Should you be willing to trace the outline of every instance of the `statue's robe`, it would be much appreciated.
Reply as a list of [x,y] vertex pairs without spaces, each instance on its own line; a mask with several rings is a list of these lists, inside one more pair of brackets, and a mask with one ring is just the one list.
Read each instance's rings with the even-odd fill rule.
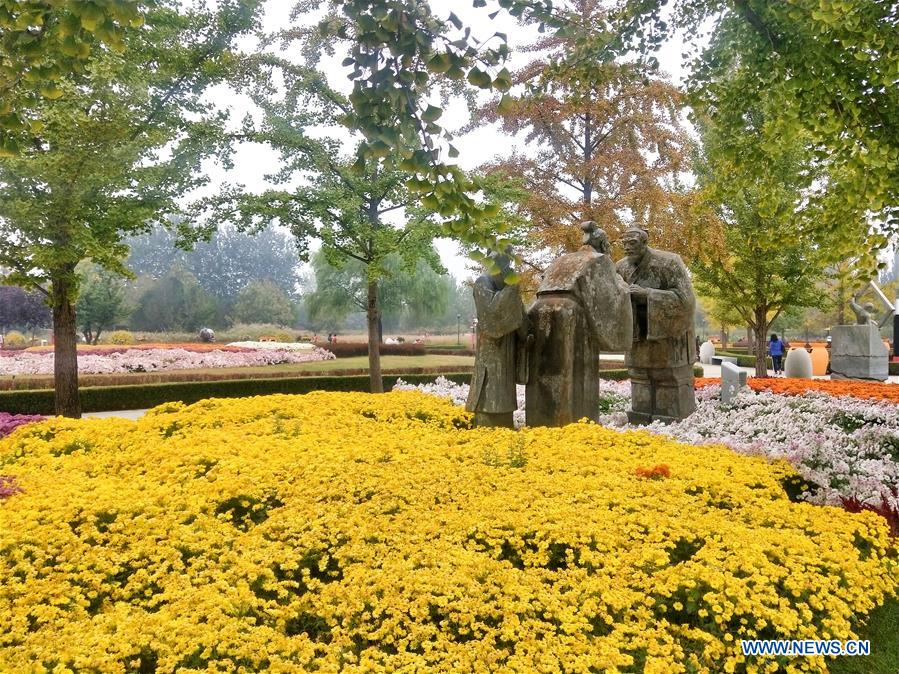
[[632,339],[632,308],[627,287],[618,275],[609,256],[597,253],[593,248],[585,246],[581,251],[561,256],[549,267],[537,292],[537,299],[528,314],[533,342],[529,350],[529,376],[526,392],[526,421],[529,426],[561,426],[585,418],[597,421],[599,413],[599,355],[601,350],[622,351],[630,347]]
[[518,357],[518,351],[523,348],[526,331],[526,315],[518,287],[509,285],[497,289],[491,277],[486,275],[479,277],[472,287],[477,315],[477,342],[474,372],[466,405],[469,412],[492,414],[508,414],[517,410],[516,380],[522,378],[517,369],[524,366],[523,359]]
[[626,357],[632,389],[632,407],[628,414],[633,423],[648,423],[654,420],[669,421],[686,418],[696,410],[693,371],[696,353],[694,323],[696,301],[688,271],[679,256],[673,253],[648,248],[645,254],[636,265],[627,257],[618,262],[617,269],[624,281],[649,289],[646,299],[634,297],[634,321],[633,344]]

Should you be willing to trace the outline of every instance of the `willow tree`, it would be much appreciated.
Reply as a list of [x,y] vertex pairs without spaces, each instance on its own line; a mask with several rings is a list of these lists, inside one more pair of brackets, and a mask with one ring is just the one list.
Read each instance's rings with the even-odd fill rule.
[[38,121],[27,143],[16,155],[0,159],[0,266],[12,270],[5,280],[43,293],[52,309],[55,350],[55,407],[58,414],[79,417],[75,306],[78,295],[78,263],[89,258],[104,269],[127,275],[123,262],[128,253],[123,237],[146,230],[150,223],[179,210],[178,198],[205,182],[199,167],[205,157],[228,150],[223,117],[203,95],[210,86],[233,76],[237,62],[234,40],[254,26],[257,0],[225,0],[210,12],[202,1],[193,6],[174,0],[159,0],[145,9],[143,25],[120,32],[120,48],[90,51],[74,71],[57,83],[58,96],[19,99],[31,105],[16,112]]

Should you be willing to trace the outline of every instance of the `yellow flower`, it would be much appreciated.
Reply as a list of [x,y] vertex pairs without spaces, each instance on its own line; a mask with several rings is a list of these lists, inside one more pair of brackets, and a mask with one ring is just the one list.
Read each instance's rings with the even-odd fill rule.
[[[718,447],[692,447],[643,433],[619,433],[586,423],[559,429],[470,429],[470,415],[446,401],[412,391],[382,395],[323,393],[164,405],[137,421],[56,419],[18,430],[0,443],[0,463],[25,491],[0,502],[0,672],[61,671],[125,672],[155,666],[156,671],[385,672],[621,672],[638,663],[654,674],[731,671],[740,658],[738,640],[772,632],[780,638],[852,638],[852,626],[898,588],[899,571],[886,527],[879,517],[789,502],[780,483],[788,469]],[[639,466],[669,465],[671,478],[651,481],[636,476]],[[747,663],[747,671],[788,671],[789,666],[760,660]],[[810,659],[803,671],[826,672],[824,662]]]

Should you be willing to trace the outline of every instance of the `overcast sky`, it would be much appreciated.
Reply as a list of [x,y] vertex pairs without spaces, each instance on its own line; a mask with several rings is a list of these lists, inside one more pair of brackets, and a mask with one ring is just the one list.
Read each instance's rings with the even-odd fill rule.
[[[436,15],[446,17],[452,10],[471,28],[475,37],[486,40],[497,31],[507,33],[514,57],[508,65],[513,70],[534,56],[516,53],[516,47],[531,41],[537,36],[536,29],[524,30],[516,20],[503,11],[492,21],[488,14],[499,8],[491,1],[486,8],[473,9],[470,1],[446,0],[432,0],[431,5]],[[260,191],[268,187],[263,176],[274,169],[278,162],[278,155],[265,146],[244,143],[236,149],[234,169],[227,172],[217,166],[209,165],[208,169],[213,178],[210,189],[214,190],[224,182],[240,184],[253,191]],[[499,154],[506,154],[516,143],[493,127],[484,127],[459,137],[454,143],[461,153],[457,163],[466,170],[474,169]],[[458,279],[470,276],[470,261],[459,254],[459,245],[451,240],[441,239],[435,243],[446,268]],[[681,43],[674,41],[664,47],[659,56],[662,71],[674,81],[680,81],[683,73],[681,66]],[[244,96],[236,96],[233,92],[218,91],[213,94],[232,113],[232,117],[237,123],[253,108],[252,100]],[[265,30],[276,30],[289,24],[290,2],[269,2],[264,22]],[[441,123],[451,130],[463,127],[469,120],[469,112],[464,101],[457,101],[446,108]],[[319,64],[333,86],[349,91],[350,83],[346,76],[348,71],[339,64],[343,56]]]

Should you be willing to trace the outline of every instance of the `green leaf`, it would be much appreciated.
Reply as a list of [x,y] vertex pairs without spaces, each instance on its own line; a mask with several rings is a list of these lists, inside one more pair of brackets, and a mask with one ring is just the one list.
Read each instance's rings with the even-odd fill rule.
[[422,113],[422,120],[426,122],[434,122],[442,116],[443,112],[442,108],[432,105],[428,105],[427,109]]
[[491,88],[492,81],[489,74],[476,67],[472,67],[468,74],[467,79],[469,83],[480,88],[485,89]]
[[435,73],[445,73],[450,70],[453,65],[451,55],[444,53],[436,55],[428,61],[427,66],[428,70]]

